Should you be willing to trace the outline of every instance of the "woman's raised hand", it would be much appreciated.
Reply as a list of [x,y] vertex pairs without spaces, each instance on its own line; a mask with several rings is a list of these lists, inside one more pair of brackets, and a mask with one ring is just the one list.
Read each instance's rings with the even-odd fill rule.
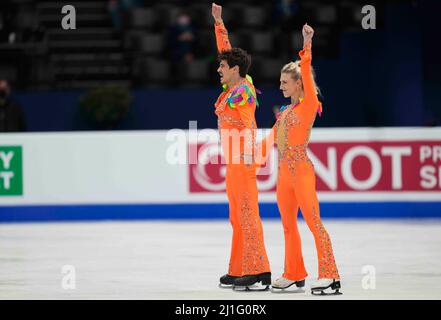
[[314,32],[313,28],[311,27],[306,23],[305,23],[304,27],[303,25],[302,33],[304,41],[304,45],[307,44],[311,44],[312,40],[312,39]]

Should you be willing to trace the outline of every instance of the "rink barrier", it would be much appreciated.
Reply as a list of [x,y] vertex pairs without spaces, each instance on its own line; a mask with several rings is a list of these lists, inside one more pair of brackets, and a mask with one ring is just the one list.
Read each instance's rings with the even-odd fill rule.
[[[220,158],[219,133],[212,129],[193,129],[191,125],[189,130],[84,132],[32,133],[1,133],[0,138],[0,222],[19,221],[51,221],[149,219],[228,219],[228,205],[225,189],[225,164],[200,161],[209,157]],[[312,132],[308,152],[315,169],[317,183],[316,188],[323,218],[432,218],[441,216],[441,128],[315,128]],[[276,219],[279,215],[276,205],[277,150],[273,147],[268,161],[271,171],[258,175],[259,199],[262,217]],[[184,163],[169,161],[170,150],[183,152]],[[258,140],[267,135],[269,131],[260,130]]]
[[[164,220],[199,219],[203,220],[212,219],[228,219],[228,204],[222,203],[214,203],[210,204],[177,204],[115,205],[96,205],[32,206],[0,207],[0,222],[32,222],[65,221],[92,221],[115,220]],[[421,219],[441,218],[441,202],[407,202],[359,203],[350,202],[348,203],[324,203],[320,204],[321,217],[335,219],[341,218],[349,219]],[[280,218],[276,203],[259,203],[261,217],[265,219]],[[298,217],[302,219],[300,210]]]

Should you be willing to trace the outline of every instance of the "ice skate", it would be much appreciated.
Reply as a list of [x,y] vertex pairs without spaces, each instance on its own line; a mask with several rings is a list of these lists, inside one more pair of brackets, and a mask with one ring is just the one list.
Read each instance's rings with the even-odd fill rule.
[[[264,291],[268,290],[271,283],[271,275],[272,274],[269,272],[253,275],[247,275],[237,278],[234,282],[233,286],[233,290],[240,291]],[[261,283],[261,287],[258,286],[259,281]]]
[[341,285],[340,280],[333,279],[327,278],[323,278],[314,282],[311,286],[311,293],[314,295],[338,295],[342,294],[339,290],[341,289]]
[[220,281],[219,286],[221,288],[232,288],[232,287],[234,283],[235,279],[239,278],[239,276],[233,276],[226,274],[222,276],[219,281]]
[[[301,290],[305,285],[305,279],[297,281],[290,280],[282,276],[282,277],[279,278],[272,282],[272,286],[271,291],[274,292],[303,292],[305,291]],[[295,285],[296,289],[298,290],[289,290],[291,291],[285,290]]]

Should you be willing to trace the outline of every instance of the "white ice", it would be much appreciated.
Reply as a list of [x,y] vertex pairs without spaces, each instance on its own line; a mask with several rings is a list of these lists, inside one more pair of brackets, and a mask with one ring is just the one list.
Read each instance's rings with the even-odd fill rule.
[[[299,220],[305,264],[309,274],[304,293],[240,292],[218,288],[218,280],[227,270],[231,239],[231,228],[227,220],[199,221],[158,221],[46,223],[0,224],[0,299],[216,299],[392,299],[441,299],[441,220],[325,220],[324,224],[331,237],[338,268],[341,276],[343,296],[313,297],[308,289],[312,280],[317,277],[317,257],[312,235],[304,222]],[[282,225],[279,219],[263,220],[266,246],[274,278],[282,273],[284,259],[284,242]],[[75,268],[65,273],[61,273],[66,265]]]

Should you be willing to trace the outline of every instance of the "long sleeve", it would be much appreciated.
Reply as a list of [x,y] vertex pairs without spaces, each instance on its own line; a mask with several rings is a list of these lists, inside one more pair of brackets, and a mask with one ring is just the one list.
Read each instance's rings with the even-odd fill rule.
[[244,155],[249,157],[247,161],[251,162],[254,151],[255,132],[256,128],[255,122],[254,111],[255,108],[247,101],[244,105],[236,107],[239,113],[240,118],[245,127],[243,132],[244,136]]
[[255,122],[254,109],[250,103],[246,101],[245,105],[237,107],[240,117],[246,129],[250,129],[255,128]]
[[311,59],[312,61],[311,52],[311,44],[303,46],[305,47],[298,53],[301,59],[300,63],[301,69],[301,73],[304,91],[305,97],[305,102],[312,108],[316,111],[319,103],[317,96],[314,82],[312,76]]
[[229,50],[231,49],[231,45],[228,36],[228,32],[223,23],[215,23],[215,29],[216,41],[218,52],[221,52],[225,50]]

